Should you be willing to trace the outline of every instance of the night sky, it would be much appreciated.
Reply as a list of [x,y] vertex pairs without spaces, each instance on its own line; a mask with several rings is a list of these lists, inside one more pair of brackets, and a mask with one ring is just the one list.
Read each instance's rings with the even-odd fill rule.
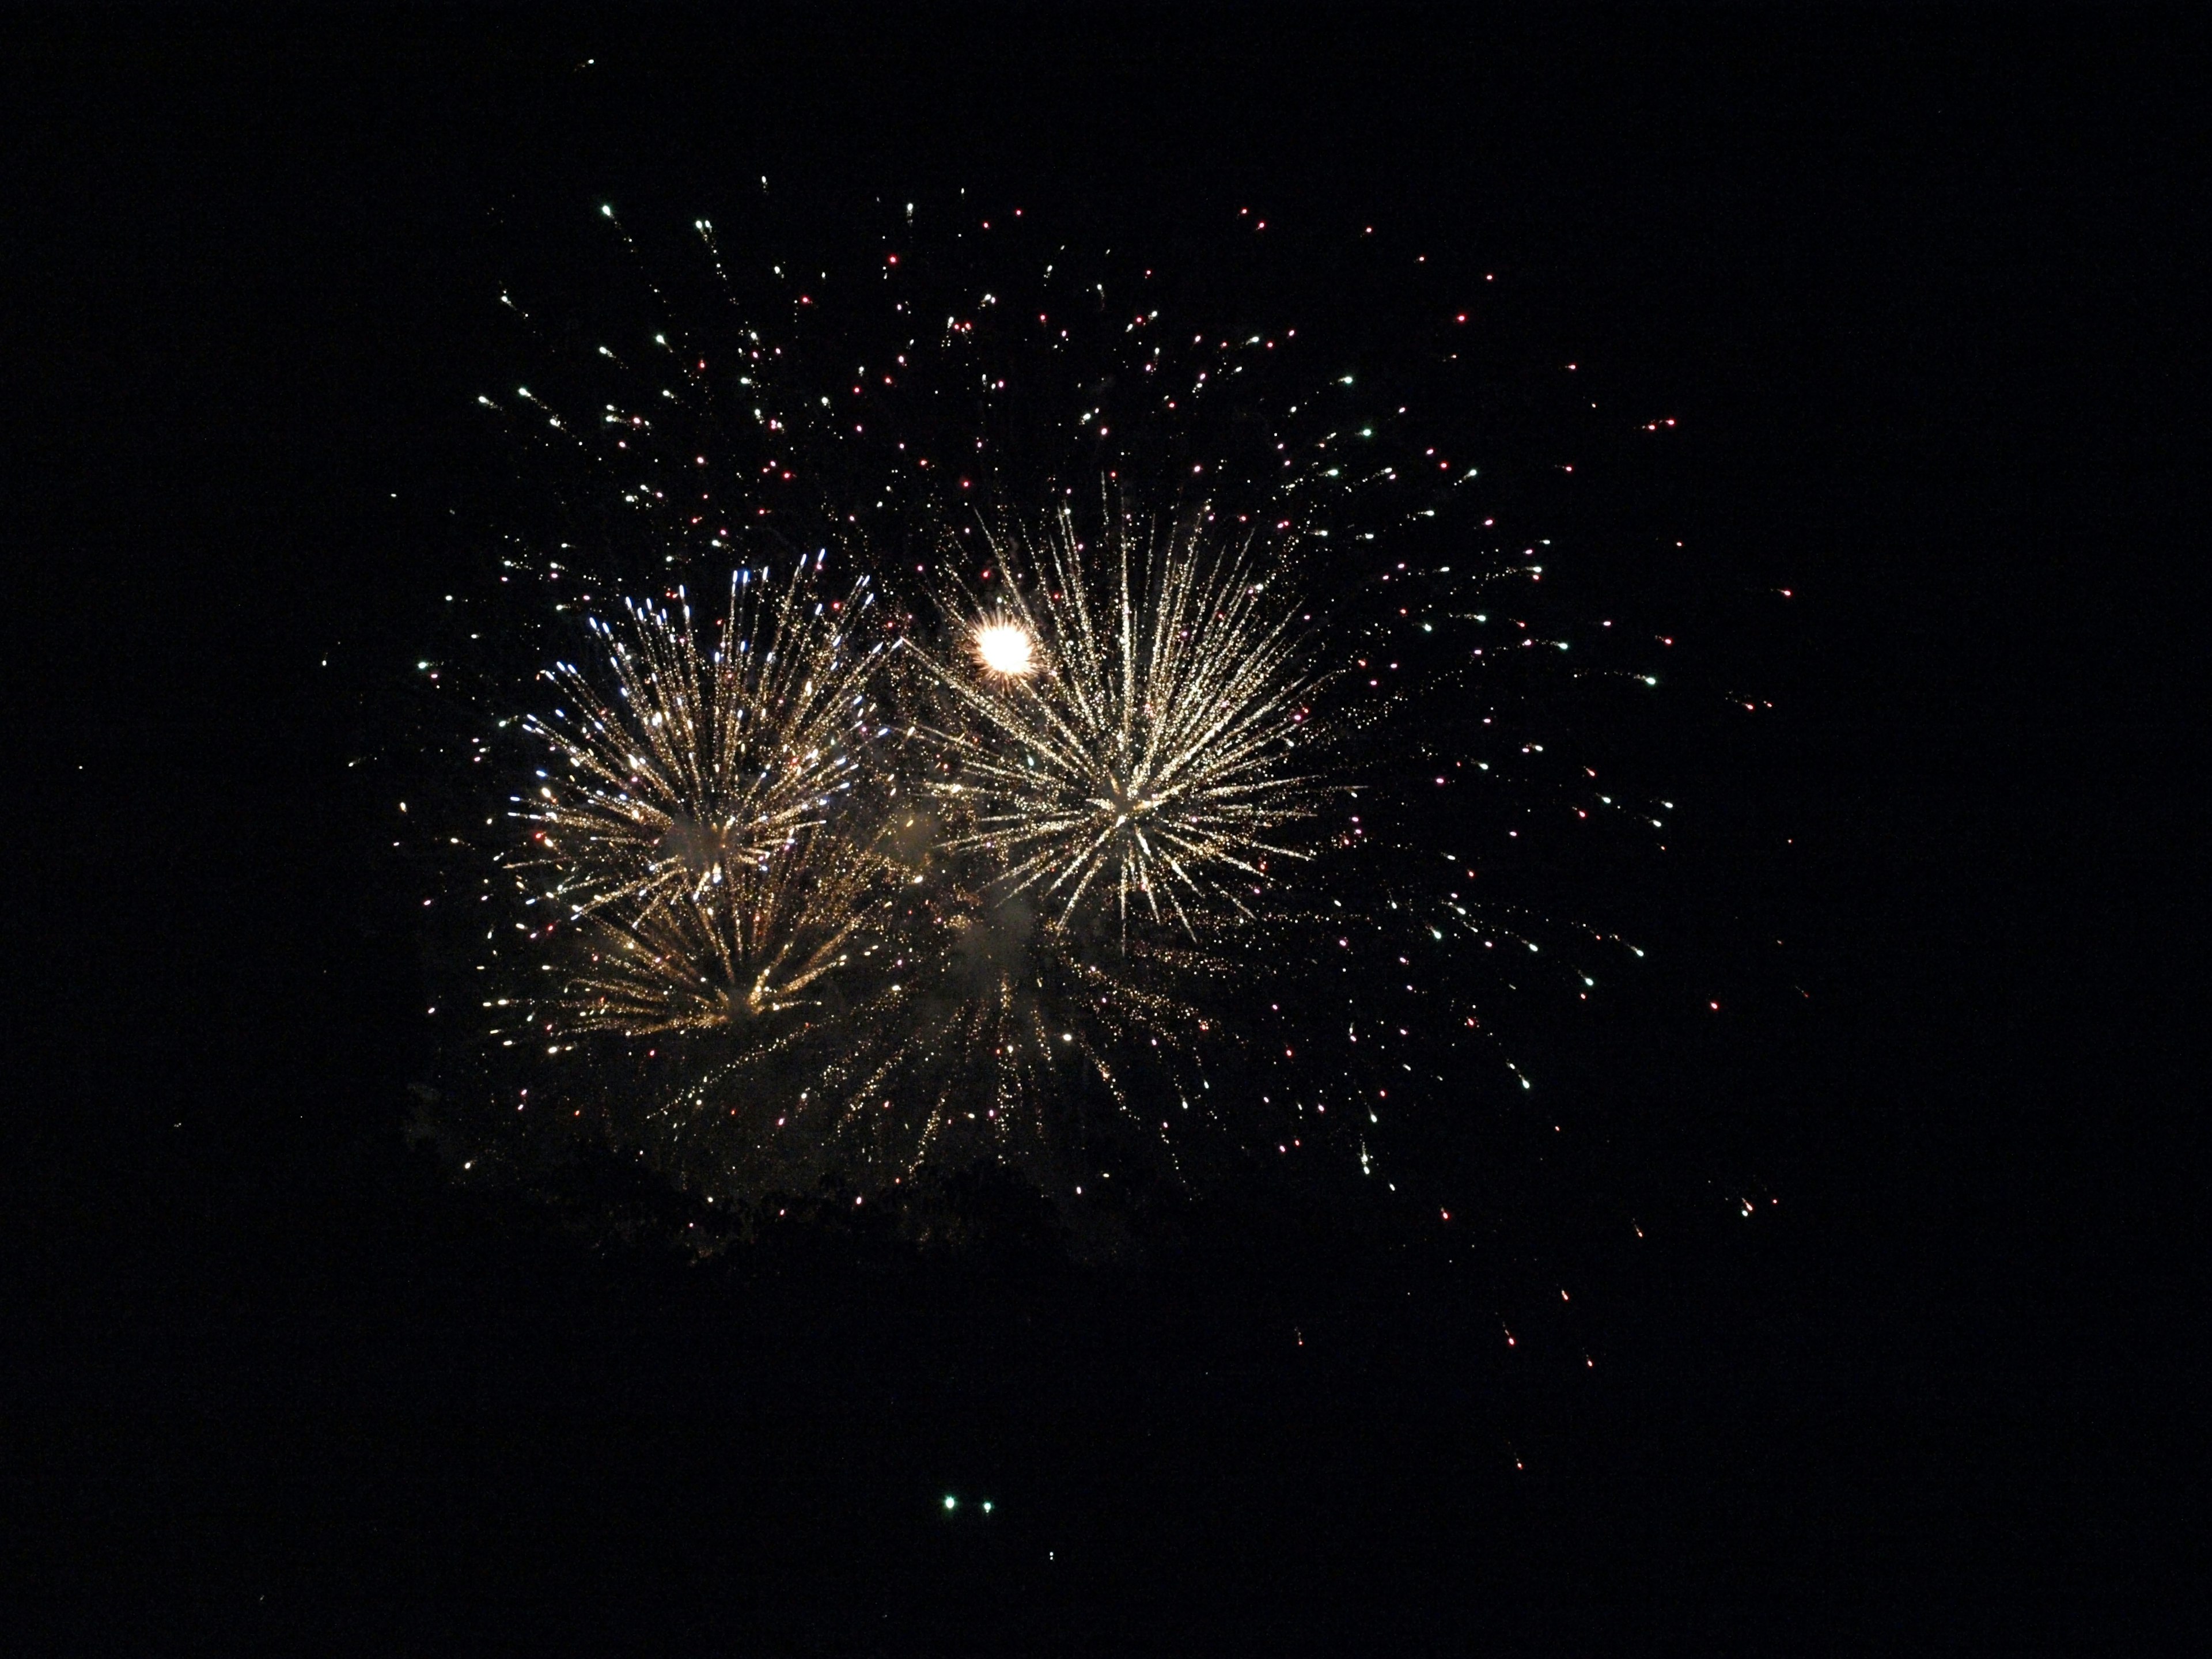
[[[2205,317],[2184,252],[2205,236],[2204,33],[2175,13],[1764,7],[1548,12],[1244,8],[1200,25],[1170,8],[773,9],[750,21],[517,8],[17,14],[5,27],[6,714],[13,1012],[0,1143],[0,1607],[25,1651],[179,1652],[355,1638],[370,1650],[786,1654],[2174,1650],[2204,1542],[2180,1454],[2200,1370],[2204,1218],[2197,1076],[2182,1057],[2204,989],[2199,832],[2184,804],[2200,766]],[[580,240],[601,201],[663,238],[767,175],[781,234],[835,246],[878,198],[995,201],[1200,269],[1248,206],[1314,244],[1369,222],[1443,270],[1496,275],[1479,324],[1495,399],[1471,424],[1580,589],[1680,635],[1683,692],[1577,733],[1688,808],[1668,851],[1528,870],[1533,895],[1635,928],[1653,960],[1599,1012],[1534,997],[1498,1009],[1564,1125],[1495,1114],[1499,1079],[1469,1077],[1458,1233],[1328,1182],[1224,1175],[1108,1260],[1070,1254],[1017,1193],[976,1190],[964,1243],[919,1249],[887,1224],[809,1222],[699,1261],[667,1243],[651,1182],[593,1167],[555,1193],[458,1183],[412,1123],[435,1076],[417,866],[394,855],[392,791],[422,716],[409,677],[454,573],[482,561],[523,474],[474,403],[519,362],[494,301],[515,281],[590,295]],[[1424,328],[1426,294],[1270,252],[1225,273],[1296,320],[1373,342]],[[1605,419],[1570,422],[1565,364]]]

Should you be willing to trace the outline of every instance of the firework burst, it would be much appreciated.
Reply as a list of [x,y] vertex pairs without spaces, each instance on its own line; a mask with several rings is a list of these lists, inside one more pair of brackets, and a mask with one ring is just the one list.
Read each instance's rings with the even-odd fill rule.
[[780,580],[767,571],[734,573],[721,626],[703,641],[680,589],[672,609],[632,603],[619,623],[589,624],[605,655],[600,673],[563,662],[544,677],[562,702],[522,723],[549,752],[532,797],[518,798],[515,817],[525,836],[507,860],[528,904],[550,911],[537,932],[563,947],[554,1009],[568,1030],[645,1034],[734,1024],[794,1006],[848,956],[878,864],[829,823],[833,815],[852,816],[867,745],[882,734],[868,687],[884,647],[854,641],[848,626],[864,626],[873,599],[864,581],[835,601],[818,590],[818,561],[800,562]]
[[1124,933],[1131,919],[1174,926],[1195,940],[1210,910],[1251,914],[1246,899],[1267,882],[1271,860],[1309,858],[1281,832],[1314,814],[1320,787],[1297,762],[1314,735],[1307,722],[1316,678],[1291,605],[1270,587],[1282,572],[1243,550],[1217,547],[1194,522],[1133,524],[1128,515],[1109,513],[1103,547],[1088,547],[1065,507],[1034,533],[1004,525],[989,535],[997,598],[988,606],[963,586],[946,601],[951,626],[965,634],[978,673],[959,657],[928,665],[949,717],[927,734],[943,763],[933,790],[965,821],[948,845],[993,858],[1002,892],[1034,895],[1058,927],[1075,927],[1091,908],[1108,907]]
[[[489,993],[491,1049],[516,1049],[500,1112],[576,1120],[695,1190],[744,1201],[841,1182],[850,1196],[981,1161],[1009,1164],[1059,1198],[1146,1165],[1180,1175],[1199,1138],[1282,1159],[1333,1146],[1373,1174],[1367,1139],[1462,1086],[1469,1045],[1491,1043],[1473,979],[1571,971],[1579,1000],[1597,987],[1489,896],[1491,875],[1540,823],[1621,813],[1590,769],[1558,767],[1511,689],[1608,669],[1507,611],[1498,583],[1537,584],[1542,546],[1445,512],[1477,474],[1291,330],[1176,331],[1133,273],[1127,305],[1050,254],[1036,295],[1018,303],[998,281],[933,291],[905,254],[867,273],[886,313],[842,334],[815,282],[732,276],[702,225],[735,331],[702,336],[667,320],[577,367],[603,382],[548,380],[507,410],[589,543],[519,538],[499,580],[544,594],[563,631],[590,609],[590,653],[544,671],[520,720],[503,693],[500,723],[534,745],[484,896],[505,902],[465,970]],[[734,563],[726,611],[697,625],[684,582],[719,584]],[[501,617],[513,638],[544,622],[543,609]]]

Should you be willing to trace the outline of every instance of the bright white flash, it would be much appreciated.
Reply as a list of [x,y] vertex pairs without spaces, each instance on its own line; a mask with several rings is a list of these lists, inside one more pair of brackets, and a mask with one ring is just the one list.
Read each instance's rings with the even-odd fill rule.
[[975,653],[983,667],[992,673],[1009,677],[1025,677],[1035,671],[1034,643],[1030,633],[1018,623],[1000,621],[984,623],[975,629],[973,643]]

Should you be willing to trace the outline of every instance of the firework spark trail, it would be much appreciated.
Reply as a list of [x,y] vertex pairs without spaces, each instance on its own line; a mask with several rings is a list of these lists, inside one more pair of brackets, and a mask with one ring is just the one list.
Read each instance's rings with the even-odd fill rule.
[[[1181,1168],[1170,1130],[1187,1133],[1195,1093],[1203,1124],[1218,1128],[1200,1084],[1181,1088],[1182,1125],[1146,1116],[1158,1103],[1130,1088],[1136,1050],[1158,1056],[1151,1072],[1166,1075],[1210,1027],[1198,1009],[1155,984],[1184,966],[1173,950],[1094,962],[1085,941],[957,887],[932,886],[902,915],[888,889],[854,896],[843,913],[851,924],[805,966],[837,969],[817,999],[792,974],[780,986],[781,1004],[726,1019],[719,1000],[702,991],[692,999],[704,1016],[696,1024],[668,1023],[672,1085],[655,1086],[647,1070],[623,1087],[642,1133],[660,1142],[672,1164],[727,1194],[804,1189],[826,1170],[887,1188],[933,1163],[957,1166],[981,1158],[1016,1163],[1066,1184],[1095,1166],[1107,1118],[1121,1120],[1109,1139],[1126,1154],[1133,1128],[1156,1139],[1169,1169]],[[693,941],[676,940],[673,970],[640,975],[650,1006],[609,1006],[605,1031],[622,1038],[642,1037],[675,996],[670,989],[704,954]]]
[[1103,1112],[1158,1139],[1171,1167],[1176,1163],[1167,1122],[1148,1119],[1129,1087],[1137,1054],[1149,1055],[1148,1071],[1167,1076],[1210,1024],[1173,986],[1200,958],[1168,946],[1099,954],[1091,942],[1033,915],[1018,900],[995,905],[956,884],[934,890],[912,913],[893,964],[898,976],[825,1046],[804,1106],[834,1134],[866,1136],[879,1162],[910,1176],[934,1155],[1014,1157],[1034,1167],[1079,1166]]
[[659,897],[635,912],[612,915],[605,906],[581,919],[580,939],[590,957],[568,977],[562,990],[571,1031],[612,1031],[632,1036],[723,1030],[806,1006],[818,981],[849,963],[851,945],[868,922],[867,902],[878,872],[875,861],[811,829],[755,864],[728,865],[704,890]]
[[[979,678],[957,664],[931,663],[931,675],[956,715],[929,733],[953,774],[935,787],[969,815],[969,827],[948,844],[996,854],[1003,891],[1036,890],[1069,926],[1095,888],[1111,890],[1117,921],[1127,930],[1133,891],[1146,921],[1173,923],[1194,939],[1215,900],[1250,914],[1235,884],[1265,881],[1267,859],[1310,856],[1273,837],[1283,824],[1313,815],[1319,787],[1290,763],[1310,736],[1304,702],[1317,683],[1290,605],[1273,595],[1249,552],[1218,549],[1191,526],[1154,525],[1139,547],[1117,518],[1103,558],[1090,555],[1064,507],[1036,536],[1006,526],[988,532],[988,549],[1004,580],[972,639],[988,674]],[[971,616],[982,608],[964,589],[950,604]]]

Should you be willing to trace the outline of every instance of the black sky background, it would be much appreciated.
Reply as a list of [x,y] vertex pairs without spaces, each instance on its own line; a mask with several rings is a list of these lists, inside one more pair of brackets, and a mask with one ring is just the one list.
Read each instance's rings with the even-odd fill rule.
[[[2197,825],[2204,459],[2204,38],[2176,13],[1762,8],[1603,11],[981,10],[98,12],[11,20],[5,41],[6,710],[15,971],[6,1104],[0,1598],[40,1647],[140,1652],[350,1634],[374,1649],[756,1652],[1639,1651],[1772,1642],[1814,1651],[2100,1651],[2182,1631],[2203,1539],[2180,1458],[2200,1382],[2204,1188],[2188,1047],[2203,987]],[[1230,1205],[1159,1260],[1101,1271],[1004,1251],[926,1261],[861,1237],[801,1241],[710,1273],[579,1239],[521,1203],[453,1190],[399,1133],[422,1065],[418,960],[378,787],[351,775],[471,532],[447,519],[495,469],[469,403],[504,368],[487,302],[530,230],[606,198],[676,224],[764,173],[781,199],[969,190],[1176,247],[1247,200],[1290,221],[1370,221],[1464,269],[1498,271],[1501,353],[1583,364],[1609,405],[1683,422],[1662,460],[1621,445],[1559,519],[1595,549],[1669,526],[1696,557],[1710,661],[1778,708],[1755,732],[1687,713],[1656,761],[1709,825],[1680,866],[1675,960],[1583,1073],[1680,1221],[1653,1249],[1591,1262],[1596,1372],[1512,1360],[1437,1255]],[[1771,1221],[1730,1223],[1728,1181],[1780,1196]],[[992,1524],[931,1510],[945,1490],[1000,1498]],[[1729,1018],[1696,1022],[1692,981],[1725,989]]]

